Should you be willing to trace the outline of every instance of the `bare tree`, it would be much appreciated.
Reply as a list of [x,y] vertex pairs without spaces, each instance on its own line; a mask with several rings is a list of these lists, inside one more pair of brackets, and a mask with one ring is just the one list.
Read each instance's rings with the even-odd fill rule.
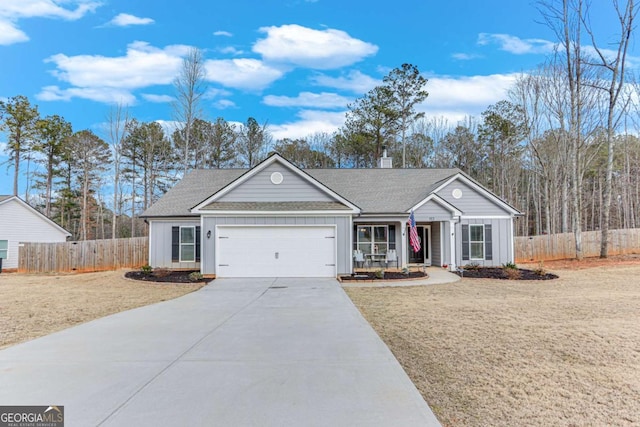
[[121,172],[121,167],[122,145],[123,141],[126,137],[129,119],[128,112],[123,105],[119,104],[110,109],[107,119],[109,128],[109,143],[111,147],[113,163],[113,191],[112,232],[112,238],[117,238],[117,219],[121,209],[122,201],[120,176]]
[[183,147],[180,147],[183,157],[182,161],[185,174],[190,168],[191,134],[194,121],[202,116],[201,103],[202,98],[206,90],[205,77],[204,59],[201,51],[196,48],[192,48],[183,60],[181,69],[178,76],[174,81],[174,86],[176,93],[176,99],[173,105],[176,120],[181,123],[184,136]]
[[599,79],[595,81],[594,86],[606,92],[607,101],[606,110],[606,133],[607,157],[603,204],[602,209],[602,219],[600,257],[604,258],[608,257],[608,233],[610,225],[610,220],[612,196],[612,183],[614,152],[614,134],[626,106],[620,106],[621,95],[625,86],[627,53],[633,28],[634,20],[637,13],[637,8],[633,0],[628,0],[623,8],[617,0],[613,0],[613,4],[619,24],[620,31],[619,38],[615,44],[617,48],[614,56],[604,51],[598,44],[593,30],[587,16],[580,16],[586,31],[590,38],[596,57],[591,64],[601,69],[609,76],[609,80]]
[[582,184],[581,156],[582,136],[583,72],[583,55],[581,41],[582,20],[584,15],[584,7],[583,0],[550,0],[539,2],[539,9],[547,25],[555,32],[559,42],[564,62],[564,72],[566,77],[569,96],[569,119],[568,134],[570,142],[569,149],[569,160],[573,216],[572,227],[575,236],[576,258],[582,260],[582,217],[581,206]]

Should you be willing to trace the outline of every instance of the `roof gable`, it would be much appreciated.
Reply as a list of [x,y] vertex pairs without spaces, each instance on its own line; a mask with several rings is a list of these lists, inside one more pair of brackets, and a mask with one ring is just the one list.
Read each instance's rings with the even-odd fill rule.
[[422,201],[413,207],[414,213],[416,215],[416,219],[421,220],[425,217],[432,218],[430,217],[438,218],[444,215],[450,218],[457,216],[461,216],[462,212],[454,206],[434,193],[432,193]]
[[436,187],[432,192],[460,210],[466,215],[521,215],[520,211],[513,207],[477,182],[463,173],[459,172]]
[[192,208],[191,213],[202,213],[206,211],[217,210],[214,204],[241,203],[273,203],[312,202],[335,203],[341,204],[354,213],[361,212],[357,206],[320,182],[293,165],[278,154],[273,154],[264,161]]

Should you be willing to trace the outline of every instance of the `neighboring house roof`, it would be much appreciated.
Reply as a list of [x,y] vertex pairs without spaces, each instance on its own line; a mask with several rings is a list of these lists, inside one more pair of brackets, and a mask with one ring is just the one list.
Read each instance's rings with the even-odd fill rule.
[[[302,171],[343,198],[360,208],[362,214],[403,214],[426,199],[430,194],[456,176],[468,177],[457,168],[443,169],[303,169]],[[209,169],[207,170],[194,170],[184,177],[181,181],[141,215],[143,217],[172,217],[199,216],[189,211],[194,207],[200,205],[199,209],[212,211],[219,210],[231,211],[242,210],[279,211],[345,209],[338,203],[332,206],[299,203],[286,206],[286,202],[245,202],[212,202],[205,205],[203,203],[250,171],[249,169]],[[493,195],[498,202],[508,205]],[[510,207],[515,212],[519,212],[514,208]]]
[[34,213],[42,219],[57,229],[68,236],[71,236],[71,233],[43,214],[21,199],[17,196],[7,195],[0,195],[0,205],[7,203],[12,200],[14,200],[21,205],[28,209]]

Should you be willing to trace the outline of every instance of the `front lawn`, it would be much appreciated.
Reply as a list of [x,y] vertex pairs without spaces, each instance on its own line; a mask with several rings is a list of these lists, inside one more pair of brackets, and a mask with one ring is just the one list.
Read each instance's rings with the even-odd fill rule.
[[396,356],[444,426],[529,426],[640,425],[640,275],[640,264],[631,266],[608,266],[577,270],[554,270],[561,278],[547,281],[513,281],[463,278],[460,282],[442,285],[386,288],[350,288],[345,290]]
[[42,336],[81,323],[118,312],[178,297],[200,288],[204,284],[164,284],[148,283],[125,279],[123,270],[109,272],[49,275],[40,275],[9,273],[0,273],[0,348]]

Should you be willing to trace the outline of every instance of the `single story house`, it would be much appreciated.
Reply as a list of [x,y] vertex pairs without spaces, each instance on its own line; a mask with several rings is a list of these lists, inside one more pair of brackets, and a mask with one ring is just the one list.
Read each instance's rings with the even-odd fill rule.
[[[471,262],[487,266],[497,266],[514,261],[514,219],[521,213],[458,169],[394,169],[386,152],[376,169],[300,169],[276,153],[251,169],[226,169],[194,170],[141,215],[149,224],[150,247],[149,262],[151,266],[173,269],[196,269],[206,276],[229,277],[333,277],[354,272],[354,254],[359,250],[366,263],[373,265],[386,259],[387,254],[395,251],[398,266],[417,265],[447,266],[450,270]],[[421,250],[414,252],[409,240],[407,222],[413,210]]]
[[0,195],[0,255],[3,270],[14,270],[18,268],[18,251],[20,242],[65,242],[72,234],[16,196]]

